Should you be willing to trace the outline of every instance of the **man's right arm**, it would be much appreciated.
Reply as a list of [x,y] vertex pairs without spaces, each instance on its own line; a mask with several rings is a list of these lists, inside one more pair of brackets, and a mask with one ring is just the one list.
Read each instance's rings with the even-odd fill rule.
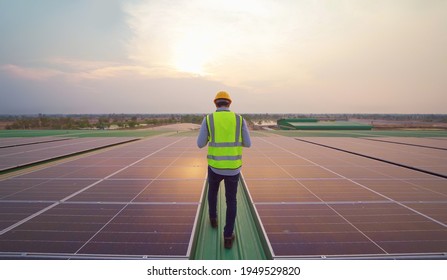
[[206,146],[208,142],[208,131],[207,126],[206,117],[205,117],[202,122],[197,140],[197,146],[200,148],[202,148]]

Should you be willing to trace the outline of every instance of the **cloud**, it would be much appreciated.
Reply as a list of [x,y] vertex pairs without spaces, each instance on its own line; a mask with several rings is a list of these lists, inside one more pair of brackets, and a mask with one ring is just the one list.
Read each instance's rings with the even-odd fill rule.
[[167,75],[169,74],[162,75],[160,69],[153,68],[135,65],[120,64],[115,62],[99,61],[78,60],[67,58],[58,57],[46,60],[46,67],[34,67],[10,64],[0,65],[0,69],[4,74],[25,80],[43,81],[48,81],[54,78],[63,79],[75,83],[81,84],[86,81],[91,80],[105,80],[115,78],[134,77],[135,79],[152,78],[157,78],[169,76],[174,77],[187,77],[187,75]]
[[[94,62],[87,61],[85,62],[75,62],[55,64],[59,68],[66,67],[65,71],[56,71],[12,65],[0,66],[0,82],[2,86],[0,90],[0,111],[4,114],[27,114],[46,113],[50,114],[93,113],[197,113],[206,112],[213,109],[212,97],[215,92],[219,89],[233,90],[221,84],[198,77],[178,77],[164,78],[152,76],[150,68],[122,65],[110,66],[100,63],[101,67],[96,67]],[[57,61],[70,61],[72,60],[57,59]],[[72,64],[77,66],[67,67]]]
[[[366,83],[372,78],[378,83],[383,83],[382,90],[386,90],[389,77],[394,75],[399,83],[424,71],[416,66],[430,60],[435,73],[442,63],[438,60],[444,53],[439,46],[446,46],[445,18],[441,12],[447,5],[441,3],[435,4],[422,1],[323,1],[228,1],[220,3],[198,0],[186,1],[142,1],[125,6],[128,24],[133,34],[128,43],[128,57],[137,65],[155,69],[169,69],[160,75],[172,75],[176,72],[189,71],[226,84],[261,92],[313,86],[317,88],[323,83],[347,88],[353,80]],[[419,80],[423,85],[432,81]],[[407,76],[411,66],[413,73]]]
[[6,74],[22,78],[23,79],[41,81],[58,76],[62,75],[63,73],[59,71],[53,69],[45,68],[36,68],[22,67],[17,65],[9,64],[4,65],[0,65],[0,70],[6,73]]
[[253,79],[252,75],[256,75],[257,79],[269,78],[270,67],[259,67],[267,61],[275,59],[268,56],[275,55],[275,47],[279,42],[278,35],[273,41],[271,37],[275,32],[275,26],[271,24],[274,19],[278,14],[272,13],[275,6],[269,1],[250,1],[250,4],[243,5],[241,1],[227,1],[220,4],[197,1],[156,2],[152,1],[142,1],[136,4],[127,5],[125,9],[129,16],[128,21],[130,28],[133,32],[133,36],[128,45],[129,58],[137,64],[155,68],[171,69],[171,72],[192,72],[206,77],[224,82],[235,83],[245,79]]
[[[130,33],[125,36],[124,48],[118,44],[106,55],[78,54],[90,50],[107,50],[111,41],[103,44],[97,35],[91,44],[71,44],[80,52],[72,56],[60,51],[63,47],[42,39],[41,46],[47,44],[50,55],[33,55],[33,48],[28,48],[28,60],[5,60],[7,64],[0,65],[0,79],[12,78],[17,85],[8,82],[8,90],[17,94],[28,91],[28,96],[42,95],[54,109],[53,100],[67,104],[67,110],[77,111],[69,107],[75,104],[88,112],[98,111],[133,112],[159,111],[170,112],[197,112],[209,107],[210,94],[222,89],[228,90],[235,96],[234,109],[245,112],[445,112],[447,82],[447,57],[444,52],[447,47],[447,19],[444,14],[447,5],[445,1],[400,0],[392,1],[291,1],[256,0],[248,1],[218,1],[192,0],[154,1],[127,1],[122,4],[126,28]],[[86,104],[79,100],[92,100]],[[6,94],[4,86],[0,94]]]

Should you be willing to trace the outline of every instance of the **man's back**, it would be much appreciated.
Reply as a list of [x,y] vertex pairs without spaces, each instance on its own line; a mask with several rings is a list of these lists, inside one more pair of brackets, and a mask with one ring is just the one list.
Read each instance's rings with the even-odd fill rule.
[[217,196],[221,180],[225,182],[225,191],[227,207],[226,214],[226,224],[224,230],[224,244],[225,248],[231,248],[235,237],[234,232],[233,234],[237,208],[236,196],[240,173],[242,166],[242,147],[251,147],[251,142],[247,126],[243,118],[229,110],[231,99],[228,93],[224,92],[218,92],[214,100],[217,110],[213,113],[206,116],[203,120],[197,142],[199,148],[205,147],[208,143],[208,198],[210,222],[213,228],[217,228]]

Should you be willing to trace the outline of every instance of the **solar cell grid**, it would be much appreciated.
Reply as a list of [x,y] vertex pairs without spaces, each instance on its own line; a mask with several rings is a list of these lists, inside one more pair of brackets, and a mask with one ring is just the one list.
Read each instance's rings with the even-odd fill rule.
[[[272,163],[271,159],[264,156],[258,156],[255,155],[251,156],[244,156],[243,159],[243,167],[247,166],[251,167],[256,166],[270,166]],[[288,158],[275,158],[275,161],[285,161],[285,164],[293,164],[298,163],[300,162],[296,162],[292,159]]]
[[374,169],[362,166],[335,165],[334,166],[332,162],[329,166],[329,164],[325,165],[326,166],[331,170],[342,176],[350,178],[376,178],[380,176],[384,176],[387,177],[385,174],[381,173],[377,170],[372,170]]
[[287,179],[291,177],[285,171],[278,167],[274,166],[244,166],[243,173],[244,171],[244,177],[248,179]]
[[162,172],[162,171],[166,169],[166,167],[162,166],[131,166],[120,172],[116,174],[111,177],[113,179],[154,179],[158,177],[159,177]]
[[425,189],[436,193],[441,194],[445,197],[447,194],[447,188],[445,187],[446,183],[443,179],[438,179],[440,180],[407,180],[405,181],[416,187]]
[[311,180],[301,181],[302,185],[316,196],[322,201],[330,202],[337,201],[372,201],[383,200],[383,198],[375,193],[363,188],[356,184],[348,180],[342,179],[344,180]]
[[385,181],[369,180],[358,180],[359,183],[373,190],[385,195],[390,198],[397,201],[430,201],[447,200],[447,196],[446,195],[432,190],[423,183],[419,182],[420,185],[412,184],[411,182],[400,180]]
[[299,167],[287,165],[288,166],[282,166],[282,169],[293,178],[332,178],[336,179],[341,177],[333,172],[331,172],[322,168],[318,166],[299,166]]
[[444,176],[447,176],[447,150],[443,150],[392,143],[387,142],[371,141],[365,139],[351,138],[303,138],[298,140],[307,141],[349,151],[368,156],[424,170],[437,173]]
[[[78,253],[83,254],[107,254],[130,255],[156,255],[160,256],[181,255],[186,255],[191,236],[192,227],[194,223],[194,219],[197,209],[197,205],[129,205],[121,212],[79,250]],[[159,217],[157,224],[152,218]],[[177,216],[177,220],[171,219]]]
[[377,141],[381,141],[394,143],[412,145],[433,148],[443,149],[447,149],[447,142],[440,139],[419,138],[413,137],[404,137],[406,138],[398,137],[381,137],[379,138],[363,138],[368,140]]
[[[109,157],[101,160],[98,160],[95,162],[83,164],[82,162],[76,162],[76,165],[80,165],[84,167],[92,167],[102,166],[100,167],[124,166],[129,165],[133,163],[139,159],[139,157]],[[66,163],[68,164],[63,164],[63,166],[70,166],[70,163]]]
[[391,166],[392,167],[385,165],[381,166],[371,167],[370,169],[374,171],[384,175],[391,178],[413,178],[418,179],[416,178],[425,179],[433,179],[433,176],[422,172],[416,172],[412,170],[403,167]]
[[404,204],[432,218],[445,224],[447,224],[447,203],[445,200],[440,202],[423,203],[419,202],[410,203],[406,203]]
[[97,166],[103,162],[104,162],[105,159],[104,158],[96,157],[84,157],[82,158],[78,158],[75,160],[68,161],[61,164],[59,164],[59,166],[66,167],[80,167]]
[[[373,239],[389,253],[406,253],[410,252],[417,253],[423,253],[427,250],[434,250],[434,252],[441,252],[447,250],[447,242],[446,238],[447,230],[444,226],[430,221],[404,208],[400,208],[392,204],[380,205],[382,204],[375,204],[373,205],[347,205],[335,205],[334,208],[341,213],[357,227]],[[389,210],[388,207],[396,207],[391,214],[380,210]],[[437,248],[432,248],[436,244]],[[377,215],[381,212],[384,212],[380,215]]]
[[11,200],[39,201],[42,200],[55,201],[60,200],[72,193],[80,190],[94,182],[93,180],[67,180],[29,179],[19,179],[15,178],[0,182],[0,192],[1,194],[0,201]]
[[[271,219],[263,222],[276,256],[284,256],[305,255],[309,256],[318,255],[318,256],[336,254],[344,255],[357,254],[379,254],[384,252],[382,250],[326,205],[259,205],[257,208],[261,217],[267,217],[271,214]],[[277,219],[278,214],[285,218],[281,220]]]
[[174,166],[180,166],[191,167],[189,166],[197,167],[206,168],[208,164],[205,155],[202,156],[198,156],[196,152],[194,156],[185,153],[185,156],[180,157],[175,160],[172,164]]
[[[67,257],[86,256],[93,257],[107,255],[140,257],[144,256],[175,257],[187,258],[195,218],[197,214],[205,177],[203,155],[191,150],[192,139],[180,138],[154,138],[90,155],[12,178],[0,182],[0,191],[5,192],[14,181],[22,182],[21,192],[25,200],[29,201],[46,198],[50,199],[50,207],[38,215],[22,217],[13,221],[14,231],[8,230],[1,235],[2,252],[19,253],[42,253],[51,256],[65,253]],[[167,171],[161,180],[154,180],[161,176],[163,171]],[[28,186],[30,181],[41,184]],[[171,147],[173,152],[163,152]],[[194,162],[192,166],[186,165],[190,161]],[[45,231],[52,234],[45,235]],[[16,192],[18,187],[13,187]]]
[[188,202],[192,203],[200,201],[200,196],[202,191],[202,187],[203,179],[201,180],[156,180],[151,183],[151,185],[135,198],[135,202]]
[[[249,191],[274,252],[275,258],[294,257],[306,257],[364,255],[383,255],[431,253],[439,253],[446,252],[447,233],[444,216],[439,216],[438,209],[445,210],[442,206],[436,205],[436,210],[418,211],[411,202],[418,202],[419,209],[425,209],[421,207],[442,201],[441,205],[447,205],[447,201],[443,192],[447,186],[446,180],[412,170],[301,142],[289,138],[279,137],[277,138],[255,138],[252,155],[263,156],[271,160],[275,170],[286,171],[289,180],[293,180],[298,184],[294,188],[281,183],[287,178],[278,179],[261,170],[256,179],[256,173],[246,166],[243,171]],[[262,150],[270,144],[269,151],[273,147],[288,153],[289,157],[307,161],[309,165],[287,165],[284,154],[280,164]],[[310,168],[315,171],[305,173],[308,178],[300,178],[301,170]],[[420,232],[437,236],[424,239]],[[333,174],[326,179],[320,174]],[[246,176],[247,168],[250,173]]]
[[115,138],[113,137],[110,138],[78,138],[55,142],[44,143],[0,149],[0,171],[6,170],[17,167],[27,165],[73,154],[111,145],[132,141],[138,138],[122,137]]
[[39,202],[32,203],[22,202],[6,202],[2,201],[0,204],[0,234],[4,230],[21,220],[49,206],[51,203]]
[[1,182],[0,195],[0,199],[4,199],[4,198],[13,194],[33,187],[43,183],[47,182],[47,180],[27,180],[9,179],[11,180],[6,180],[0,181]]
[[104,180],[90,188],[69,199],[68,201],[81,201],[104,202],[129,202],[137,195],[148,186],[152,182],[149,180]]
[[0,138],[0,148],[12,147],[26,145],[30,145],[39,143],[52,142],[53,142],[71,139],[69,138],[47,136],[49,137],[18,137],[4,138]]
[[[65,253],[69,257],[102,257],[106,256],[129,257],[165,257],[188,258],[191,242],[191,237],[203,190],[203,182],[206,175],[206,149],[195,149],[195,138],[160,137],[145,140],[90,155],[12,178],[0,181],[0,207],[6,214],[0,214],[0,226],[4,227],[0,239],[0,251],[20,254],[32,252],[54,256]],[[275,258],[300,257],[385,255],[447,252],[447,199],[446,180],[415,171],[282,137],[252,138],[253,148],[244,150],[243,176],[261,222],[273,249]],[[39,215],[29,216],[44,209]]]
[[146,166],[166,166],[171,164],[175,159],[170,157],[166,157],[154,156],[155,157],[150,157],[143,160],[134,165],[135,167]]
[[202,166],[191,166],[186,167],[182,166],[171,166],[169,169],[165,170],[160,174],[159,179],[200,179],[205,178],[207,173],[207,169]]
[[246,179],[247,184],[250,186],[257,186],[250,189],[252,197],[257,203],[268,202],[283,202],[318,201],[317,197],[306,189],[300,184],[295,180],[262,180]]
[[115,215],[121,206],[117,205],[80,205],[60,204],[55,207],[38,216],[31,220],[0,236],[0,243],[3,252],[51,253],[74,253],[98,230],[102,227],[104,222],[106,222]]

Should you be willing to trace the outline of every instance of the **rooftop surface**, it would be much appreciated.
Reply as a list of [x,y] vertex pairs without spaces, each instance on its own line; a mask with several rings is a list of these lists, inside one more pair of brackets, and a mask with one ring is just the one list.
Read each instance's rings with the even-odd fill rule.
[[[222,186],[220,194],[219,229],[211,229],[206,214],[206,149],[201,150],[196,147],[194,135],[174,132],[171,136],[158,135],[127,142],[122,138],[111,138],[115,146],[74,153],[61,159],[47,162],[48,149],[41,149],[45,163],[2,173],[0,180],[0,258],[7,259],[37,258],[90,259],[103,258],[132,259],[212,259],[383,258],[447,258],[447,139],[442,134],[430,137],[385,137],[314,137],[304,137],[291,134],[287,137],[270,133],[253,133],[252,147],[244,150],[244,165],[238,195],[238,213],[235,245],[232,250],[224,250],[222,236],[225,204]],[[16,144],[31,150],[54,138],[32,142],[18,139]],[[8,141],[0,150],[5,151],[15,144]],[[56,147],[69,140],[50,142]]]

